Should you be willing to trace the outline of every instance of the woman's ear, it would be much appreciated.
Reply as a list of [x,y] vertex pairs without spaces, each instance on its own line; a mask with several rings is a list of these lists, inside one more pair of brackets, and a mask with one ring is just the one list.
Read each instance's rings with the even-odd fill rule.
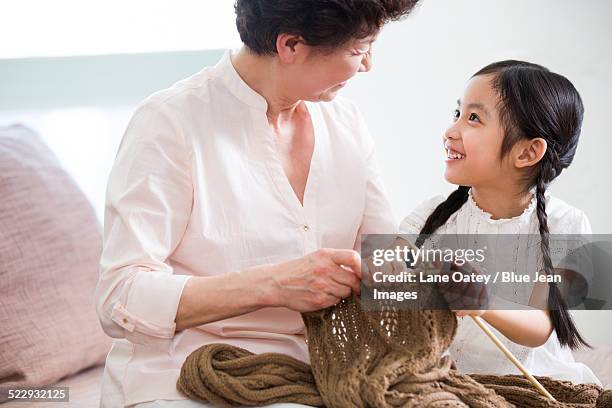
[[541,138],[533,138],[535,139],[522,140],[518,142],[515,147],[514,162],[514,166],[519,169],[534,166],[540,161],[545,154],[547,149],[547,143],[545,139]]
[[276,48],[280,61],[284,63],[291,63],[295,62],[299,58],[304,56],[302,55],[306,50],[305,43],[302,37],[297,35],[282,33],[277,36],[276,44]]

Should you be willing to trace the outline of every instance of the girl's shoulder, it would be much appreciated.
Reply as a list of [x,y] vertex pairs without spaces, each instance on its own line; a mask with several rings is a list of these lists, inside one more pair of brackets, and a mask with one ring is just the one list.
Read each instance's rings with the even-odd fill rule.
[[401,221],[399,228],[400,234],[406,234],[415,235],[419,234],[427,219],[437,206],[446,200],[446,197],[442,195],[436,195],[423,201]]
[[592,230],[590,222],[584,211],[572,206],[563,200],[548,194],[546,200],[546,211],[549,230],[551,234],[591,234]]

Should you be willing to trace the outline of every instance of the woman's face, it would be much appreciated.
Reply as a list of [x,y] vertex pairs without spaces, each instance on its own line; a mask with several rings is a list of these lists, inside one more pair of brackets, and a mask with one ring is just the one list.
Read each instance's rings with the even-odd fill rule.
[[372,62],[372,45],[375,37],[368,37],[364,39],[353,40],[346,44],[335,49],[328,53],[314,47],[310,47],[310,51],[301,64],[294,65],[291,75],[295,80],[292,85],[294,96],[298,99],[312,101],[329,101],[335,98],[338,91],[346,85],[347,81],[353,77],[357,72],[366,72],[370,70]]
[[452,184],[477,187],[498,184],[500,180],[504,180],[511,171],[507,164],[500,156],[504,132],[496,107],[498,97],[491,85],[492,76],[488,75],[475,76],[469,81],[453,115],[453,124],[448,128],[443,137],[446,160],[445,179]]

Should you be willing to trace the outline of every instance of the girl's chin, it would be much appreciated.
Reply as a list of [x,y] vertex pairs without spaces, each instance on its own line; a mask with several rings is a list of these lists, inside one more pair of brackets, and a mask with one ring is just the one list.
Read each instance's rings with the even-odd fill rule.
[[470,185],[466,179],[466,178],[460,175],[453,171],[449,171],[448,167],[444,173],[444,177],[447,182],[451,184],[460,185]]

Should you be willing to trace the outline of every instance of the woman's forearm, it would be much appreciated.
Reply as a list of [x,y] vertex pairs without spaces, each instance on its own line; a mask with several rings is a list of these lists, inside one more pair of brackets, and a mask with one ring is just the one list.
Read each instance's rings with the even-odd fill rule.
[[552,324],[548,311],[537,309],[529,310],[487,310],[482,316],[485,320],[499,331],[510,340],[518,344],[529,347],[536,347],[545,343],[552,332]]
[[239,272],[203,277],[192,277],[186,283],[181,296],[175,321],[176,325],[176,331],[179,331],[251,312],[267,306],[275,306],[273,300],[271,292],[273,281],[271,277],[270,267],[266,265],[247,269]]
[[357,252],[345,249],[320,249],[302,257],[278,264],[257,266],[237,272],[207,277],[192,277],[186,283],[181,296],[175,322],[177,331],[255,311],[263,307],[286,307],[297,312],[305,312],[322,309],[336,304],[343,298],[348,298],[351,294],[360,292],[361,260]]

